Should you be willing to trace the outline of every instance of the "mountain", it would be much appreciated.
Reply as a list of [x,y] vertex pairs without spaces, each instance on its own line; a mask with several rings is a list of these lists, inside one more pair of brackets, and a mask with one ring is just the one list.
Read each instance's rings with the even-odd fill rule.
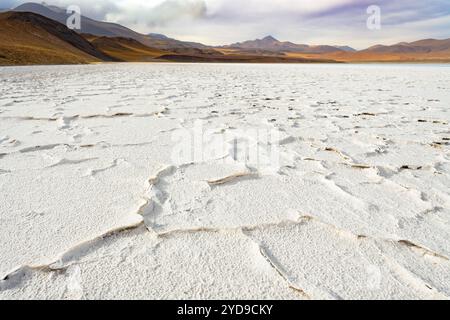
[[148,36],[154,39],[165,40],[169,39],[170,38],[165,35],[156,33],[149,33]]
[[130,38],[97,36],[91,35],[83,35],[83,37],[89,41],[97,50],[119,61],[134,62],[141,62],[152,61],[165,54],[169,54],[169,52],[158,49],[148,47],[137,41]]
[[441,40],[431,39],[426,39],[408,43],[404,42],[389,46],[381,45],[375,45],[361,52],[382,53],[434,53],[448,51],[450,50],[450,39]]
[[[208,48],[205,45],[197,43],[180,41],[166,37],[147,35],[141,34],[134,31],[121,25],[113,23],[98,21],[81,15],[81,30],[74,30],[80,33],[96,35],[96,36],[117,37],[130,38],[138,41],[147,46],[164,50],[188,48]],[[19,12],[30,12],[38,14],[66,25],[68,15],[65,10],[58,7],[35,3],[25,3],[12,10]]]
[[348,52],[356,52],[357,50],[349,46],[334,46],[337,48],[343,51]]
[[58,22],[36,14],[27,12],[6,12],[0,14],[0,53],[0,64],[67,64],[86,63],[104,61],[114,61],[113,58],[99,51],[89,42],[77,33],[69,29],[64,25]]
[[244,42],[240,42],[229,45],[223,47],[227,48],[242,49],[249,49],[254,50],[252,49],[271,51],[288,51],[301,48],[303,50],[307,48],[307,45],[297,45],[293,43],[289,42],[281,42],[271,36],[267,36],[263,39],[249,40]]
[[[218,52],[194,48],[176,49],[169,51],[149,47],[132,38],[99,36],[86,34],[81,34],[69,29],[63,24],[35,13],[10,11],[5,13],[0,13],[0,61],[0,65],[54,64],[82,64],[107,61],[124,62],[144,62],[162,60],[177,60],[176,56],[180,55],[179,50],[183,56],[195,60],[204,59],[208,61],[214,56],[223,56]],[[172,59],[159,59],[165,55]]]
[[345,51],[337,47],[326,45],[322,45],[312,46],[304,44],[296,44],[288,41],[282,42],[271,36],[268,36],[264,38],[237,43],[222,47],[224,48],[244,50],[261,50],[277,52],[291,52],[314,53],[323,53],[341,51]]

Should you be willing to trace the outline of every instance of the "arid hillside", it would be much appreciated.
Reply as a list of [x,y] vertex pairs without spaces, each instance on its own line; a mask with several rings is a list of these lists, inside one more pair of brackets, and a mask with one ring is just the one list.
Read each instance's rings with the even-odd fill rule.
[[62,24],[39,15],[31,13],[6,12],[0,14],[0,64],[5,65],[53,64],[72,64],[87,63],[103,61],[113,61],[115,60],[97,50],[92,44],[75,32],[72,31]]
[[157,58],[170,52],[154,48],[150,48],[135,40],[130,38],[97,36],[91,35],[83,35],[96,49],[119,61],[126,62],[143,62],[152,61]]

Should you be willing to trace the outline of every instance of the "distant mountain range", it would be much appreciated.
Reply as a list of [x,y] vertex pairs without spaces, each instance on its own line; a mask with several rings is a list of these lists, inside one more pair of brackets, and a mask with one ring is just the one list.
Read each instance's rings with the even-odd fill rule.
[[208,46],[200,43],[181,41],[157,33],[141,34],[118,24],[99,21],[83,16],[81,18],[81,30],[70,30],[65,26],[68,15],[65,10],[55,6],[33,3],[26,3],[10,11],[0,13],[0,65],[37,64],[88,63],[106,61],[170,61],[193,62],[263,62],[282,63],[321,62],[408,62],[424,61],[437,62],[450,62],[450,39],[442,40],[428,39],[408,43],[404,42],[389,46],[378,45],[359,51],[347,46],[296,44],[288,41],[280,41],[272,36],[241,42],[219,47]]
[[290,52],[313,53],[326,53],[340,51],[357,51],[351,47],[345,46],[340,46],[320,45],[312,46],[304,44],[296,44],[288,41],[282,42],[278,40],[271,36],[267,36],[266,38],[253,40],[237,43],[232,44],[228,46],[224,46],[223,48],[246,50],[261,50],[279,52]]
[[349,52],[353,52],[357,51],[357,50],[349,46],[333,46],[341,50],[342,51]]

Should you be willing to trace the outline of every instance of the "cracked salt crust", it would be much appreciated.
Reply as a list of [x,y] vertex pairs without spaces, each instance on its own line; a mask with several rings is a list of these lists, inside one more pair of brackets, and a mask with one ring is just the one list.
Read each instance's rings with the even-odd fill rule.
[[[1,68],[0,111],[0,248],[0,299],[182,298],[319,299],[448,299],[450,295],[450,187],[449,114],[449,73],[444,66],[247,65],[131,64],[115,65]],[[189,161],[173,161],[174,134],[194,127],[198,119],[219,138],[238,129],[279,129],[280,163],[256,168],[231,159],[236,155],[231,152]],[[262,141],[257,141],[262,149],[269,147]]]

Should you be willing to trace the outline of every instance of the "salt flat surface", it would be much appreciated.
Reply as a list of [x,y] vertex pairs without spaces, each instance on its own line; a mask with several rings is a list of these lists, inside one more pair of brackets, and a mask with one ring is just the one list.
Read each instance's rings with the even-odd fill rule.
[[[0,67],[0,299],[117,299],[222,299],[448,299],[450,295],[450,67],[438,65],[256,65],[182,64],[108,64],[87,66]],[[257,162],[249,160],[253,149],[258,150]],[[266,133],[276,133],[275,140],[267,140]],[[203,136],[195,136],[200,126]]]

